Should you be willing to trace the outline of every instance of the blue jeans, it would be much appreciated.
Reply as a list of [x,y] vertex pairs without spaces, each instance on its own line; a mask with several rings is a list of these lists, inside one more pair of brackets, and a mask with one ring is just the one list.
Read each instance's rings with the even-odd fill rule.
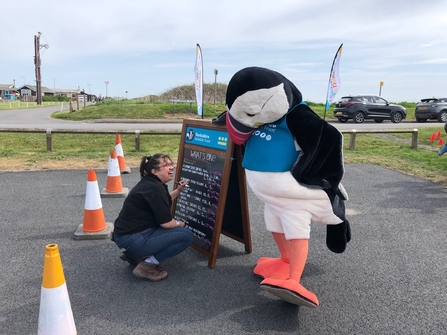
[[193,233],[190,229],[182,227],[178,227],[170,229],[166,229],[161,227],[151,228],[144,231],[133,234],[123,235],[118,235],[114,234],[114,240],[116,244],[120,249],[125,248],[124,254],[130,258],[136,260],[153,256],[157,259],[160,263],[182,252],[192,243],[193,237]]
[[439,156],[443,155],[446,151],[447,153],[447,142],[440,150],[438,153]]

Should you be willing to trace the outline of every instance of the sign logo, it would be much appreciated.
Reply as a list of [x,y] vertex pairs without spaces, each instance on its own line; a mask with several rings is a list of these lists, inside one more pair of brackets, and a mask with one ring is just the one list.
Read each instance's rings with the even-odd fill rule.
[[185,133],[185,142],[205,147],[207,147],[226,151],[228,143],[228,134],[227,132],[208,129],[188,126]]
[[193,129],[188,129],[188,130],[186,134],[186,138],[188,141],[192,141],[194,138],[195,133]]

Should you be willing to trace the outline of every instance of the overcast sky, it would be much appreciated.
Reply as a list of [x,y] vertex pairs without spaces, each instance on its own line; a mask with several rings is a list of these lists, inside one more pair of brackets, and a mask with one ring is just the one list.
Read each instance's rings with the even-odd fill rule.
[[41,47],[41,65],[42,85],[49,88],[82,89],[93,94],[106,94],[106,80],[108,96],[118,96],[132,98],[152,94],[160,94],[176,86],[194,84],[195,47],[198,42],[202,48],[204,83],[215,83],[214,69],[218,69],[217,82],[228,83],[234,73],[247,66],[262,66],[280,72],[292,81],[302,93],[305,101],[325,102],[331,65],[338,47],[343,43],[340,70],[341,86],[335,100],[344,95],[365,93],[378,94],[380,82],[384,81],[381,96],[393,102],[414,101],[433,96],[447,96],[447,0],[414,1],[410,0],[227,0],[221,1],[199,0],[131,0],[127,1],[81,0],[69,2],[57,0],[16,0],[3,7],[0,22],[0,84],[35,84],[34,65],[34,36],[41,32],[41,45],[47,44],[49,48]]

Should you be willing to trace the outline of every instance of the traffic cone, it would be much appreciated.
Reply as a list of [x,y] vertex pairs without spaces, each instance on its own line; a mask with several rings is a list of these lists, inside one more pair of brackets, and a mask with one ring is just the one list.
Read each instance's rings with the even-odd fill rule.
[[105,190],[110,193],[114,193],[121,192],[123,188],[122,186],[122,182],[116,150],[113,150],[109,158],[108,172],[107,179],[106,188]]
[[437,136],[437,134],[435,133],[433,133],[430,138],[429,140],[430,142],[434,142],[434,141]]
[[82,224],[80,224],[74,234],[74,239],[101,239],[110,238],[110,235],[113,229],[113,224],[105,221],[101,198],[98,185],[96,174],[94,170],[90,169],[88,173],[84,211],[84,219]]
[[437,137],[441,137],[441,131],[438,131],[437,136]]
[[40,304],[38,328],[38,335],[60,334],[71,335],[76,335],[77,333],[72,312],[68,293],[59,252],[57,244],[47,244],[45,254]]
[[111,153],[109,159],[107,179],[106,186],[101,192],[101,197],[126,197],[129,192],[129,188],[123,188],[122,183],[117,156],[115,148]]
[[119,166],[119,167],[121,174],[125,174],[130,173],[130,168],[126,166],[126,162],[125,162],[123,149],[122,147],[120,134],[117,133],[116,136],[115,144],[115,148],[117,155]]
[[438,142],[438,145],[443,145],[443,141],[442,137],[441,137]]

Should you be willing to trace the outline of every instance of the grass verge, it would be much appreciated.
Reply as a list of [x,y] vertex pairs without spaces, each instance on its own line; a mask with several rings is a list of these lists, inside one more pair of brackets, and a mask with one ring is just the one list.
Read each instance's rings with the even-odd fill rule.
[[[53,151],[46,152],[46,134],[18,133],[0,133],[0,171],[19,171],[65,169],[107,169],[109,154],[114,149],[115,135],[110,134],[53,134]],[[442,126],[431,128],[424,128],[419,131],[418,149],[410,149],[411,134],[400,134],[395,140],[385,137],[369,134],[357,134],[356,150],[346,150],[349,146],[349,136],[344,136],[344,157],[345,163],[375,164],[411,175],[431,180],[438,183],[447,184],[447,167],[446,156],[438,157],[437,152],[440,147],[438,138],[433,142],[429,141],[431,135],[441,130]],[[145,135],[141,137],[140,152],[135,151],[135,137],[131,134],[122,134],[121,139],[126,163],[132,168],[138,168],[141,156],[149,154],[154,154],[160,152],[169,154],[173,160],[177,160],[180,139],[180,135]]]
[[[193,103],[177,103],[153,102],[137,102],[128,100],[118,101],[111,100],[104,103],[93,104],[72,112],[66,111],[57,112],[53,114],[54,118],[77,121],[89,119],[154,119],[171,118],[181,114],[189,114],[193,116],[197,116],[197,105]],[[211,118],[215,117],[225,110],[225,103],[221,102],[215,104],[205,103],[203,106],[203,114],[204,118]],[[314,112],[322,118],[333,118],[334,103],[325,113],[325,104],[319,103],[307,102]],[[414,110],[416,103],[402,103],[407,108],[407,119],[414,119]]]

